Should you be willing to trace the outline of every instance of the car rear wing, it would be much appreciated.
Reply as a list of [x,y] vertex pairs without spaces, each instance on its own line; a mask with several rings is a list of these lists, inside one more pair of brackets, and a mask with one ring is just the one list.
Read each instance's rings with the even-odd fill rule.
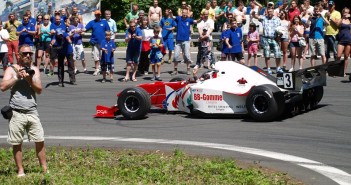
[[344,77],[344,65],[345,61],[343,60],[339,61],[333,61],[326,64],[320,65],[299,70],[292,72],[288,72],[277,74],[277,80],[276,82],[278,87],[294,92],[300,93],[304,90],[312,88],[318,86],[326,86],[326,78],[327,74],[334,77]]

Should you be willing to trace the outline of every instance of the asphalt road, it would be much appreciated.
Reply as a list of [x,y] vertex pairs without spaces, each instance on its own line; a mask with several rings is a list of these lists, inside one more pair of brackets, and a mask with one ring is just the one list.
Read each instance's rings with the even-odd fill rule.
[[[318,162],[319,167],[333,167],[346,173],[346,174],[330,171],[330,177],[336,177],[344,180],[345,184],[351,184],[351,122],[351,86],[347,78],[328,78],[323,98],[318,109],[276,122],[262,123],[252,122],[244,118],[214,118],[208,119],[194,118],[185,114],[150,113],[147,119],[134,121],[129,121],[122,118],[112,119],[94,119],[91,115],[95,113],[95,106],[99,104],[110,106],[116,104],[116,93],[126,88],[137,84],[150,82],[150,76],[138,76],[138,82],[128,82],[100,83],[101,76],[92,76],[93,70],[93,64],[90,53],[86,53],[90,74],[81,74],[76,75],[78,86],[72,86],[67,83],[65,88],[57,86],[57,76],[49,77],[42,75],[44,89],[42,94],[38,96],[39,112],[45,131],[47,145],[62,146],[87,146],[142,149],[147,150],[165,150],[169,151],[175,148],[179,148],[189,153],[214,156],[220,156],[237,159],[245,162],[258,164],[284,172],[308,184],[329,185],[338,183],[305,166],[314,165],[307,161],[292,162],[288,160],[277,160],[276,154],[286,154],[303,158]],[[116,53],[116,70],[115,79],[123,78],[125,63],[123,59],[125,54],[121,51]],[[0,117],[0,146],[6,146],[7,122]],[[172,78],[168,72],[172,70],[172,65],[165,63],[162,67],[163,72],[161,76],[165,82]],[[259,156],[239,151],[240,147],[259,149]],[[9,91],[0,94],[0,105],[8,104]],[[208,143],[225,144],[226,148],[218,149],[217,144],[212,146]],[[205,143],[209,146],[200,146],[194,141]],[[178,70],[185,70],[185,65],[181,64]],[[264,64],[263,59],[259,58],[260,66]],[[260,150],[268,151],[276,153],[265,153]],[[197,58],[193,52],[192,59]],[[305,62],[307,67],[310,62]],[[66,81],[69,77],[66,73]]]

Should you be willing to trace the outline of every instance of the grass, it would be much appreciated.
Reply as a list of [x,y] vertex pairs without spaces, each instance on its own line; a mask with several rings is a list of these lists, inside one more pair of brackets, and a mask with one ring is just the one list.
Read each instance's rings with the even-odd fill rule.
[[226,159],[202,157],[188,155],[177,149],[170,153],[163,153],[159,151],[150,151],[144,152],[140,151],[128,150],[94,149],[87,148],[83,149],[77,149],[57,148],[53,147],[47,149],[47,159],[50,173],[45,175],[41,174],[41,169],[38,164],[34,149],[24,149],[23,156],[24,165],[26,176],[22,178],[17,177],[11,149],[0,149],[0,184],[57,184],[61,185],[68,184],[147,184],[209,184],[268,185],[295,184],[286,174],[271,172],[267,173],[261,168],[248,167],[242,168],[238,166],[234,160]]

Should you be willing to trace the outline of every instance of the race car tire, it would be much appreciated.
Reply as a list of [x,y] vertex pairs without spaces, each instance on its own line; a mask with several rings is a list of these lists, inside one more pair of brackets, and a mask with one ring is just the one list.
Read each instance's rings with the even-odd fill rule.
[[180,77],[175,77],[170,80],[169,82],[173,82],[186,81],[186,77],[178,76]]
[[322,99],[323,98],[324,92],[323,86],[318,86],[313,88],[314,92],[314,96],[313,96],[311,104],[311,108],[316,108],[316,107],[318,104]]
[[150,96],[149,95],[145,90],[139,87],[131,87],[133,88],[128,88],[122,91],[119,96],[117,102],[117,104],[121,114],[127,119],[130,119],[135,120],[144,118],[150,110],[151,104]]
[[285,103],[284,94],[276,87],[272,85],[265,85],[261,86],[257,86],[252,89],[247,97],[246,102],[247,111],[251,117],[252,118],[257,121],[262,122],[274,121],[275,120],[281,116],[284,110]]

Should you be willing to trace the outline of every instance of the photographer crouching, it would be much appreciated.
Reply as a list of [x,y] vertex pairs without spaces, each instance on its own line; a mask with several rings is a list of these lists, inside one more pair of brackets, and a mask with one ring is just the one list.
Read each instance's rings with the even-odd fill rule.
[[[3,79],[0,84],[1,91],[11,90],[11,95],[8,109],[5,113],[9,122],[9,128],[7,142],[13,146],[13,153],[16,165],[18,169],[18,177],[25,176],[25,175],[22,163],[22,145],[25,132],[27,132],[29,140],[35,142],[37,156],[44,173],[47,173],[46,155],[44,145],[44,131],[40,121],[39,116],[37,111],[36,94],[40,94],[42,91],[42,85],[38,68],[32,65],[32,57],[33,53],[29,45],[22,45],[19,51],[20,59],[18,63],[13,65],[5,70]],[[2,112],[4,114],[3,109]]]

